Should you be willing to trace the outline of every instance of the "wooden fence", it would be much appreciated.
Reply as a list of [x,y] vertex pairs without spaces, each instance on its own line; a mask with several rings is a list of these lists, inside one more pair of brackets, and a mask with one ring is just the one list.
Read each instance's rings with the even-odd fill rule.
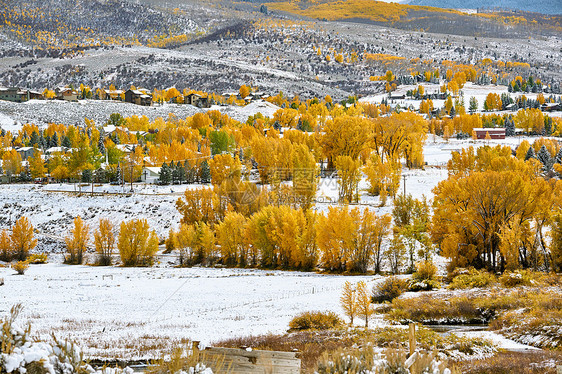
[[[225,373],[232,374],[299,374],[301,367],[301,361],[297,356],[297,352],[288,352],[270,351],[208,347],[200,351],[200,359],[206,366],[211,368],[215,374]],[[198,344],[194,344],[194,350],[198,350]]]

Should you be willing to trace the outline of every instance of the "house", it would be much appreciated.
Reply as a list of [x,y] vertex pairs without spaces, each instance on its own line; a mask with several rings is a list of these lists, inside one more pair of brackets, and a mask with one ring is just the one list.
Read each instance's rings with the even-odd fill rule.
[[21,156],[22,160],[27,160],[28,158],[33,156],[35,149],[32,147],[19,147],[21,148],[17,148],[16,150],[19,154]]
[[124,92],[123,90],[119,90],[115,89],[116,90],[106,90],[105,93],[105,98],[109,100],[123,101],[122,100],[122,95]]
[[47,155],[51,155],[55,153],[64,153],[68,152],[69,148],[60,146],[62,147],[51,147],[45,150],[45,154]]
[[517,111],[518,109],[518,108],[517,104],[513,103],[506,105],[506,110],[511,111]]
[[184,104],[188,104],[190,105],[197,106],[197,105],[199,101],[202,97],[201,95],[194,93],[190,93],[184,97]]
[[405,94],[390,94],[390,99],[393,100],[404,100],[406,98]]
[[148,95],[143,92],[139,90],[132,90],[130,89],[125,92],[125,102],[146,106],[151,106],[152,102],[152,96]]
[[61,100],[72,102],[77,102],[78,100],[78,93],[74,90],[72,88],[66,87],[59,87],[55,89],[56,99]]
[[129,154],[134,152],[136,147],[139,145],[137,144],[117,144],[115,147],[122,152],[126,154]]
[[541,111],[547,112],[558,111],[562,110],[562,105],[559,103],[545,103],[541,105]]
[[8,88],[0,88],[0,100],[2,100],[21,103],[26,101],[29,100],[29,91],[21,90],[20,88],[16,87],[10,87]]
[[474,128],[473,131],[473,138],[476,139],[486,139],[487,134],[489,135],[491,139],[505,139],[505,128]]
[[144,183],[155,184],[159,178],[161,168],[159,167],[144,167],[141,174],[141,181]]
[[37,91],[28,90],[28,99],[31,100],[31,99],[40,100],[44,99],[44,98],[43,94]]

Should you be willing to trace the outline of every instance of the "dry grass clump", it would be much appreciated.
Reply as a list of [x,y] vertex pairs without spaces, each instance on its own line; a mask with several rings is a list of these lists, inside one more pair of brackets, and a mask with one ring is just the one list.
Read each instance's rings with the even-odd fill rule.
[[525,352],[527,353],[513,352],[501,352],[492,357],[484,359],[457,362],[456,365],[462,373],[469,374],[511,374],[515,373],[522,374],[556,374],[556,365],[562,365],[562,352],[552,351]]

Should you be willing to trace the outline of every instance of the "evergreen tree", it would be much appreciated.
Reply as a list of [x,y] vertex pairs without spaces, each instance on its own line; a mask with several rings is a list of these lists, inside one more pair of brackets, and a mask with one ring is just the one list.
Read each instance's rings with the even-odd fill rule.
[[91,183],[92,181],[93,175],[92,170],[88,169],[86,169],[82,171],[81,181],[84,183]]
[[66,136],[64,136],[61,143],[61,146],[68,148],[71,148],[71,144],[70,139]]
[[552,133],[552,118],[550,117],[545,117],[544,121],[545,123],[544,129],[545,135],[551,135]]
[[185,161],[184,165],[185,175],[186,182],[189,184],[195,183],[196,181],[196,172],[195,168],[190,165],[188,161]]
[[201,163],[200,168],[200,182],[203,183],[209,183],[211,179],[211,175],[209,166],[207,160],[205,160]]
[[185,168],[181,165],[182,164],[178,161],[174,168],[174,172],[173,170],[174,175],[174,179],[180,184],[182,184],[185,179]]
[[554,163],[561,164],[562,164],[562,148],[561,148],[556,155],[554,159]]
[[472,114],[473,113],[478,110],[478,103],[477,99],[473,96],[469,99],[469,110]]
[[106,151],[105,145],[104,142],[104,138],[102,134],[101,133],[99,138],[98,145],[98,149],[100,153],[100,154],[105,155]]
[[116,175],[115,178],[117,183],[120,184],[122,183],[122,172],[120,167],[119,164],[116,171]]
[[0,128],[0,136],[3,136],[1,137],[5,136],[6,132],[3,128]]
[[51,139],[50,147],[58,147],[59,143],[59,139],[57,134],[55,131]]
[[33,131],[31,135],[29,145],[32,147],[36,145],[39,145],[39,136],[37,132],[38,131]]
[[510,115],[509,115],[506,120],[505,123],[506,132],[506,136],[514,136],[515,134],[515,124],[512,116]]
[[528,151],[525,157],[525,161],[526,161],[532,158],[536,159],[537,158],[534,150],[532,146],[530,146]]
[[172,176],[171,175],[171,171],[169,167],[166,163],[163,163],[160,170],[159,174],[158,183],[162,185],[168,185],[170,182]]
[[543,164],[543,171],[548,172],[551,168],[552,167],[551,156],[545,145],[543,144],[539,151],[537,155],[538,160]]

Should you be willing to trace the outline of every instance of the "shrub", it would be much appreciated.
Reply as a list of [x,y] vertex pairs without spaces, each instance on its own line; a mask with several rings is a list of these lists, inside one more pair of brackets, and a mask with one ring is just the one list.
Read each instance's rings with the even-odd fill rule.
[[298,315],[291,320],[289,324],[290,330],[325,330],[338,328],[342,326],[343,324],[342,320],[335,313],[331,312],[312,312],[304,312]]
[[26,261],[18,261],[18,262],[12,265],[12,267],[19,275],[23,275],[28,268],[29,267],[29,263]]
[[499,279],[500,283],[505,287],[527,286],[536,283],[533,279],[533,274],[531,271],[523,270],[518,270],[514,272],[505,272]]
[[408,283],[408,291],[414,292],[427,291],[431,291],[431,290],[440,288],[441,285],[440,285],[439,281],[430,279],[423,279],[425,280],[421,280],[417,281],[413,280]]
[[47,263],[48,258],[47,254],[41,253],[43,254],[32,254],[27,260],[28,263],[33,264],[43,264]]
[[437,268],[432,261],[426,261],[422,261],[416,264],[416,272],[412,275],[413,280],[417,282],[427,280],[431,280],[435,279],[437,272]]
[[373,291],[372,297],[372,301],[376,303],[382,303],[386,301],[390,301],[389,302],[398,297],[406,290],[408,285],[406,281],[401,279],[393,276],[387,278],[382,282],[374,286]]
[[467,269],[456,269],[452,275],[453,277],[448,287],[450,289],[456,289],[479,288],[490,286],[498,282],[497,281],[496,277],[492,274],[484,270],[477,270],[473,268]]

